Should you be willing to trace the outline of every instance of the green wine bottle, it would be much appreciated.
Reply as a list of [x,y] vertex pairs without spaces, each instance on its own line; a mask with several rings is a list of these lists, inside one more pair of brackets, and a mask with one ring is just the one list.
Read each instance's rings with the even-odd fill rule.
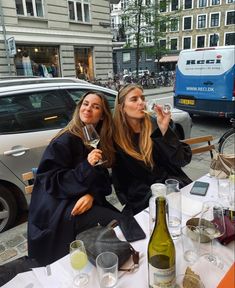
[[172,239],[168,230],[166,219],[166,201],[165,197],[161,196],[156,198],[156,210],[157,214],[155,226],[152,234],[149,241],[148,248],[148,278],[149,288],[175,288],[175,248],[174,243]]

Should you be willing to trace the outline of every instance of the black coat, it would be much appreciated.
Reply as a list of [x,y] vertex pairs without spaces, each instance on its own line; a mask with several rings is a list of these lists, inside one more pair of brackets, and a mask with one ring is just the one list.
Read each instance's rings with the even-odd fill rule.
[[144,164],[144,162],[135,159],[127,154],[119,147],[117,147],[116,162],[112,170],[112,174],[113,182],[117,196],[122,204],[126,204],[124,210],[131,210],[135,214],[146,208],[151,194],[150,186],[154,183],[164,183],[167,178],[173,178],[179,180],[181,188],[192,181],[186,175],[181,168],[190,162],[192,154],[190,146],[179,141],[178,138],[171,128],[169,128],[163,137],[158,127],[152,134],[151,137],[154,144],[153,149],[153,157],[155,165],[152,169]]
[[92,167],[86,159],[89,152],[80,138],[68,133],[66,133],[51,142],[46,149],[38,168],[29,210],[28,229],[28,248],[29,256],[36,259],[42,266],[52,262],[69,253],[69,243],[74,240],[77,233],[76,227],[76,221],[83,221],[85,215],[81,216],[70,217],[71,212],[77,200],[82,196],[88,193],[94,196],[94,203],[102,205],[105,200],[105,195],[109,195],[111,192],[110,178],[107,169],[100,166]]

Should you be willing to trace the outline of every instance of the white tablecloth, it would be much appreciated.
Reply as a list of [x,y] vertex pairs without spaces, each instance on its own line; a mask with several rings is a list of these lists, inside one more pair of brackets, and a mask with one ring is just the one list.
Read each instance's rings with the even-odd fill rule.
[[[73,275],[73,271],[69,262],[69,254],[61,259],[51,264],[52,275],[47,277],[45,267],[36,268],[31,272],[21,273],[5,285],[2,287],[7,288],[20,287],[27,288],[66,288],[71,287],[71,283]],[[147,274],[147,251],[149,227],[149,215],[145,210],[135,216],[137,220],[147,235],[146,239],[134,242],[132,244],[135,249],[140,252],[140,268],[134,273],[119,272],[119,280],[117,288],[148,288]],[[224,268],[220,269],[211,264],[201,259],[192,266],[193,271],[200,275],[201,278],[205,285],[205,288],[212,288],[216,287],[234,261],[235,244],[233,240],[229,245],[224,246],[215,241],[214,250],[224,261]],[[185,224],[186,220],[200,211],[202,202],[206,200],[217,200],[217,180],[206,175],[198,180],[211,183],[206,196],[196,196],[189,193],[192,183],[182,189],[182,197],[183,225]],[[183,274],[188,264],[183,258],[181,238],[174,241],[176,249],[176,274]],[[99,287],[97,280],[96,269],[91,263],[86,269],[90,276],[89,284],[87,288],[94,288]],[[117,226],[116,233],[121,240],[125,240],[119,228]],[[202,249],[209,250],[209,243],[203,245]]]

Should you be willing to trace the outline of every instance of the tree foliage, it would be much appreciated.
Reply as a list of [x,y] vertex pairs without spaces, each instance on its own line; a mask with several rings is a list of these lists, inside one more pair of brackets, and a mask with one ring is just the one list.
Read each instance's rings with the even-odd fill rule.
[[161,40],[166,38],[166,33],[168,29],[177,23],[179,14],[175,12],[175,16],[169,15],[166,13],[159,13],[165,11],[167,6],[170,5],[171,1],[165,0],[158,1],[150,0],[130,0],[126,2],[126,6],[123,11],[122,20],[126,36],[126,47],[136,47],[136,72],[138,78],[139,62],[142,50],[143,50],[150,55],[154,55],[154,56],[158,63],[162,56],[169,51],[166,47],[167,47],[168,41],[163,46]]

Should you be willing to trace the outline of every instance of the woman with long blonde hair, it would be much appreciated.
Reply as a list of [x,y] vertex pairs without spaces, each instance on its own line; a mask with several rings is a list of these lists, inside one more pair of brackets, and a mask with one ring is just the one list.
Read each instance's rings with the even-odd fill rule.
[[191,150],[189,145],[181,143],[171,127],[172,122],[170,113],[165,113],[160,105],[155,105],[154,110],[157,115],[156,119],[145,113],[145,99],[142,86],[135,84],[129,84],[120,89],[115,102],[114,117],[114,139],[116,146],[116,161],[113,167],[112,174],[115,190],[120,201],[125,206],[124,211],[130,211],[135,214],[144,209],[148,206],[148,200],[151,195],[150,186],[157,182],[164,183],[167,178],[174,178],[180,181],[181,187],[191,182],[187,175],[180,169],[191,161]]
[[[78,233],[84,230],[97,225],[106,225],[114,219],[119,220],[121,213],[114,207],[106,201],[105,196],[112,193],[110,177],[107,168],[111,166],[114,158],[112,117],[108,102],[104,95],[98,92],[90,91],[83,96],[77,105],[72,118],[68,125],[55,136],[45,150],[38,168],[30,205],[28,223],[28,248],[29,256],[36,259],[40,265],[46,265],[66,255],[69,251],[69,243],[73,241]],[[85,144],[82,127],[87,124],[93,124],[100,136],[100,141],[98,149],[93,149]],[[95,165],[101,158],[106,160],[105,164],[97,166]]]

